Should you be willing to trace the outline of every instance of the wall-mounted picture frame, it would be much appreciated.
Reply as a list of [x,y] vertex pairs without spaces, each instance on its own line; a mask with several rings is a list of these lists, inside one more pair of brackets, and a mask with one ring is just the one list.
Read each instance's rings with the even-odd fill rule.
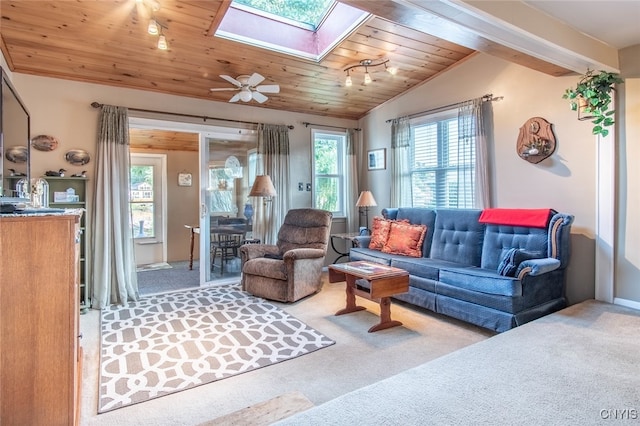
[[192,174],[190,173],[182,172],[178,174],[178,185],[181,186],[192,186]]
[[386,169],[386,150],[384,147],[383,149],[369,150],[368,153],[367,162],[368,166],[368,170],[382,170]]

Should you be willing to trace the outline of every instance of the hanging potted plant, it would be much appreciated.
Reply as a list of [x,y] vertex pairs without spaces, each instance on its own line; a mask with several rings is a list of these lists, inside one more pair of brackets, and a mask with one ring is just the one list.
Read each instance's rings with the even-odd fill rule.
[[570,103],[571,109],[578,112],[578,116],[580,120],[591,120],[594,125],[592,132],[595,135],[607,136],[609,131],[605,128],[614,124],[613,114],[616,112],[611,107],[611,91],[614,90],[614,84],[624,83],[618,74],[602,71],[596,73],[592,70],[587,70],[578,83],[577,87],[566,89],[563,99],[569,99]]

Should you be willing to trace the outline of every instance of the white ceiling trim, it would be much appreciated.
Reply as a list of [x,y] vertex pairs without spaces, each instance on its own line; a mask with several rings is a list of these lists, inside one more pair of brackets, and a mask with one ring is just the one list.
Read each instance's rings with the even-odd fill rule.
[[398,2],[425,11],[462,26],[482,37],[545,61],[583,74],[588,69],[600,69],[612,72],[619,72],[618,54],[616,49],[582,33],[543,13],[519,1],[497,2],[459,0],[441,0],[437,2],[422,0],[394,0]]

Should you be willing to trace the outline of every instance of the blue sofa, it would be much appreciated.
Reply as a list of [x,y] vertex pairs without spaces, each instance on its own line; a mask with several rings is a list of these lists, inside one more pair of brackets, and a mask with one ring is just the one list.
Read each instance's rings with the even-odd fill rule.
[[[566,307],[565,290],[565,273],[569,260],[570,227],[575,217],[550,210],[545,225],[537,227],[480,221],[482,210],[407,208],[387,208],[381,211],[384,219],[407,220],[412,224],[424,224],[427,228],[422,248],[422,257],[411,257],[368,248],[371,237],[357,237],[356,246],[350,250],[350,261],[365,260],[405,269],[410,275],[409,292],[397,295],[397,299],[498,332],[502,332]],[[518,210],[520,217],[528,211]]]

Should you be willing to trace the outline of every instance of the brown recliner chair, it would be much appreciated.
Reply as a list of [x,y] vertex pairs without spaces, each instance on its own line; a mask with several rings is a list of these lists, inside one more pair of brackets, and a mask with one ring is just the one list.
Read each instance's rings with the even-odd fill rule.
[[321,274],[329,240],[332,212],[316,209],[292,209],[286,214],[283,225],[279,230],[276,245],[254,244],[243,245],[240,249],[242,265],[242,289],[258,297],[285,302],[294,302],[308,295],[318,292],[322,288]]

